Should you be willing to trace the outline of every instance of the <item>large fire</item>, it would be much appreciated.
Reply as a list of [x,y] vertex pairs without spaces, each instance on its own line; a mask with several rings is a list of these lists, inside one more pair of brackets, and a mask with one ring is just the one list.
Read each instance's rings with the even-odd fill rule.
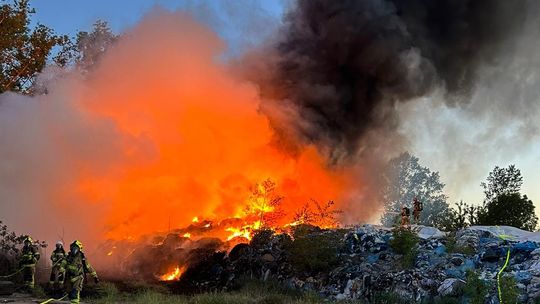
[[[293,156],[281,149],[265,116],[258,112],[259,100],[255,85],[236,79],[217,58],[223,48],[222,42],[210,31],[187,17],[172,14],[161,17],[159,21],[154,18],[146,19],[104,56],[99,67],[89,75],[80,105],[93,119],[106,121],[115,127],[122,139],[115,144],[122,152],[122,159],[115,159],[109,171],[96,174],[90,168],[81,170],[77,188],[80,195],[85,195],[85,201],[106,202],[106,237],[110,239],[134,239],[151,233],[185,227],[206,219],[215,224],[224,219],[238,219],[235,225],[227,225],[215,235],[225,240],[239,237],[249,239],[253,230],[273,225],[284,225],[293,221],[294,212],[311,199],[322,201],[341,198],[351,179],[345,171],[330,170],[314,147],[308,147]],[[193,237],[193,232],[185,232],[184,237]],[[164,32],[163,28],[175,28]]]

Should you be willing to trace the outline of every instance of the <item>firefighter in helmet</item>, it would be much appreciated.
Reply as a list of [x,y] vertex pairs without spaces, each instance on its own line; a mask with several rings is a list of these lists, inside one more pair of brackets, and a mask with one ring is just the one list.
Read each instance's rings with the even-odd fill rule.
[[97,284],[99,281],[97,274],[87,261],[82,249],[84,248],[80,241],[76,240],[70,246],[70,250],[65,260],[66,275],[65,280],[66,289],[71,303],[80,303],[80,292],[81,292],[86,274],[90,274],[94,279]]
[[406,206],[402,206],[401,217],[401,226],[411,225],[410,224],[410,218],[409,220],[410,214],[410,210]]
[[33,290],[35,282],[35,272],[36,264],[40,257],[40,254],[38,250],[37,246],[35,246],[31,237],[30,236],[26,236],[23,242],[22,255],[19,264],[22,270],[22,275],[23,279],[24,289],[29,292]]
[[423,211],[423,203],[420,201],[415,197],[413,201],[413,205],[414,207],[413,212],[414,222],[417,224],[419,224],[421,211]]
[[58,288],[62,288],[63,286],[65,275],[66,252],[61,241],[57,241],[55,249],[52,253],[50,258],[52,263],[52,266],[50,278],[50,284],[54,289]]

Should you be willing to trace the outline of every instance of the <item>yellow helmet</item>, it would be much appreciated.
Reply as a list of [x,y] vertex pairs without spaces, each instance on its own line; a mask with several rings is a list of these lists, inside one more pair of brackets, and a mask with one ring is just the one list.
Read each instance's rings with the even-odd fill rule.
[[80,250],[82,251],[83,250],[83,246],[82,242],[78,241],[80,240],[76,240],[69,246],[77,246],[79,249]]
[[29,236],[26,236],[23,241],[23,242],[27,242],[27,241],[31,243],[33,243],[33,239]]

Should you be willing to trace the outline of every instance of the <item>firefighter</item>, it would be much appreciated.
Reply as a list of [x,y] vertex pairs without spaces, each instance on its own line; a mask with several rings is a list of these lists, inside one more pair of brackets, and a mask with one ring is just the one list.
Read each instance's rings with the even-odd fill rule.
[[419,224],[420,218],[420,214],[422,210],[423,212],[423,203],[420,201],[415,197],[413,201],[414,208],[413,212],[414,222],[417,224]]
[[401,216],[401,226],[411,225],[410,224],[410,218],[409,220],[410,214],[410,209],[404,206],[402,207]]
[[65,263],[66,253],[64,249],[62,241],[57,241],[55,250],[52,253],[50,258],[52,263],[52,266],[50,278],[50,284],[53,289],[59,288],[63,288],[63,286],[65,275]]
[[37,247],[33,244],[33,240],[30,236],[26,236],[24,240],[24,244],[22,250],[22,254],[19,266],[22,270],[23,283],[25,291],[30,292],[33,290],[35,282],[35,272],[36,264],[40,257],[40,254]]
[[88,273],[93,277],[96,285],[99,281],[97,274],[88,262],[82,250],[83,246],[80,241],[76,240],[70,246],[70,250],[65,260],[66,275],[65,280],[66,289],[71,303],[80,303],[80,293],[83,287],[83,283],[86,275]]

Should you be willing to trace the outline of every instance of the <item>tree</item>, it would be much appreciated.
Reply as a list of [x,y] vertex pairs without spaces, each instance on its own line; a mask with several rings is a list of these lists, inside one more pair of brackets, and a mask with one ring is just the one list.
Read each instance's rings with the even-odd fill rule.
[[509,194],[502,194],[486,204],[483,212],[479,213],[479,224],[484,225],[507,225],[526,230],[532,231],[536,228],[538,220],[537,216],[535,214],[535,207],[532,201],[528,199],[526,195],[521,196],[519,193],[513,193]]
[[481,210],[483,210],[481,206],[470,205],[462,201],[456,203],[455,207],[449,208],[447,214],[445,215],[442,227],[445,231],[456,231],[464,228],[469,226],[478,224],[478,215]]
[[334,209],[335,205],[334,201],[329,200],[326,204],[322,204],[312,198],[311,202],[304,204],[299,210],[295,212],[293,219],[295,223],[302,224],[306,224],[318,226],[323,228],[332,227],[338,227],[338,221],[337,217],[342,213],[342,210],[338,210]]
[[398,157],[391,160],[383,173],[383,177],[385,184],[382,191],[382,198],[385,205],[381,221],[386,226],[393,226],[396,217],[400,212],[403,204],[411,208],[413,199],[416,197],[423,202],[423,209],[420,219],[421,224],[438,227],[442,226],[449,207],[447,201],[447,196],[443,193],[444,185],[440,180],[439,172],[432,172],[426,167],[420,166],[418,158],[407,153],[403,153]]
[[467,204],[462,201],[458,202],[454,208],[449,208],[442,228],[446,231],[455,231],[464,228],[468,226],[467,219]]
[[32,86],[37,74],[44,68],[50,58],[53,48],[58,47],[62,48],[52,59],[58,65],[63,66],[67,64],[69,55],[63,48],[68,47],[70,42],[68,36],[59,36],[55,34],[53,30],[42,24],[38,24],[32,29],[30,26],[30,16],[36,12],[29,5],[29,0],[16,0],[11,4],[0,4],[0,93],[7,91],[13,91],[32,94]]
[[281,207],[283,197],[277,194],[276,185],[272,180],[268,179],[256,184],[252,189],[252,192],[248,200],[249,204],[245,209],[245,213],[256,216],[259,222],[259,228],[264,229],[273,227],[285,215]]
[[490,172],[487,178],[487,182],[482,182],[481,185],[483,187],[485,196],[485,203],[488,203],[496,198],[501,195],[506,194],[520,193],[521,187],[523,183],[523,178],[520,170],[515,167],[515,165],[511,165],[507,168],[501,168],[497,166]]
[[94,23],[92,32],[80,31],[77,35],[75,45],[75,52],[76,50],[75,60],[78,67],[83,71],[88,71],[98,62],[101,57],[117,40],[118,36],[113,33],[106,21],[99,20]]

